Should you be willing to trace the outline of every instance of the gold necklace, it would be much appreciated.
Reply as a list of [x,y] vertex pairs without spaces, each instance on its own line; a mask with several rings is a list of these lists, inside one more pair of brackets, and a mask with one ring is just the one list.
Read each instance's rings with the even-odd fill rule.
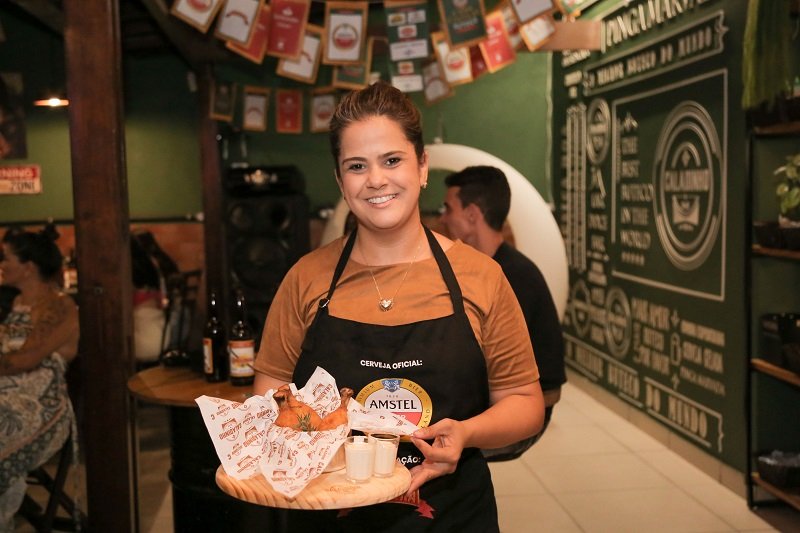
[[408,274],[415,263],[419,251],[421,248],[422,242],[421,239],[409,266],[406,270],[401,281],[392,298],[388,299],[383,298],[372,269],[361,249],[359,249],[363,260],[369,271],[379,297],[378,307],[382,311],[386,312],[392,309],[394,301]]

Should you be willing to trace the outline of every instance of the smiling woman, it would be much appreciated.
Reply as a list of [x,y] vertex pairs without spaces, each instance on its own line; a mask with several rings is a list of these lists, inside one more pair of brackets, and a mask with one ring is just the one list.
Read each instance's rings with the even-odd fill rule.
[[[526,177],[505,161],[492,154],[470,146],[442,143],[425,146],[430,171],[447,170],[447,174],[460,171],[468,166],[485,165],[497,167],[507,176],[512,193],[511,207],[507,218],[514,236],[515,246],[540,268],[555,302],[559,317],[563,319],[568,297],[568,270],[565,244],[557,223],[548,204]],[[342,235],[350,208],[342,197],[324,228],[321,240],[323,246]]]
[[398,455],[412,475],[405,500],[415,505],[382,504],[353,509],[340,518],[336,512],[289,512],[290,530],[329,529],[361,531],[376,523],[388,524],[391,531],[497,531],[497,512],[489,470],[478,448],[505,446],[538,432],[542,425],[544,403],[525,322],[511,287],[496,262],[469,246],[430,231],[421,224],[418,199],[428,179],[428,157],[424,148],[419,112],[401,91],[380,81],[365,89],[347,94],[339,103],[331,120],[330,138],[338,186],[357,223],[353,230],[301,258],[286,275],[270,307],[256,368],[255,393],[262,394],[287,382],[305,383],[318,366],[333,375],[339,387],[351,387],[361,405],[385,402],[399,395],[406,400],[396,413],[419,427],[409,442],[401,442]]

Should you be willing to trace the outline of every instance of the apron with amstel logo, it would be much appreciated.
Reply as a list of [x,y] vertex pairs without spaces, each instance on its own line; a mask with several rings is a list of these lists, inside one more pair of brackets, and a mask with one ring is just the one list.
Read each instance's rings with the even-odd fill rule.
[[[450,294],[454,314],[445,317],[397,326],[373,325],[329,316],[327,304],[334,296],[334,290],[348,260],[356,238],[356,230],[350,235],[335,270],[327,297],[320,302],[320,307],[306,335],[293,376],[294,383],[306,383],[318,365],[324,368],[336,379],[338,386],[352,388],[358,401],[366,406],[389,409],[423,428],[445,418],[463,420],[483,412],[489,405],[488,379],[484,355],[475,337],[465,312],[461,290],[446,256],[430,230],[425,228],[427,239]],[[420,489],[418,496],[382,504],[334,512],[290,512],[290,531],[316,523],[321,531],[351,530],[356,531],[388,530],[397,531],[497,531],[497,512],[489,469],[478,449],[464,449],[456,472],[430,481]],[[398,457],[409,469],[422,462],[423,456],[411,442],[401,442]]]

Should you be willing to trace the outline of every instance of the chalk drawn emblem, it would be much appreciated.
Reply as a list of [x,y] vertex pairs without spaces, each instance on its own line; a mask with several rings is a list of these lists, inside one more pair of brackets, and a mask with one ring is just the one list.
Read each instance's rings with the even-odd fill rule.
[[598,98],[593,100],[590,104],[586,112],[587,120],[587,155],[593,164],[599,165],[604,161],[607,154],[610,142],[610,112],[609,107],[606,101]]
[[632,330],[631,308],[627,297],[623,290],[618,287],[611,287],[606,295],[605,308],[605,315],[606,319],[605,330],[605,334],[608,348],[612,355],[619,359],[624,359],[627,354],[631,344]]
[[573,324],[578,334],[582,337],[587,337],[589,333],[591,325],[591,310],[592,306],[590,296],[590,291],[584,280],[579,279],[572,288],[570,302],[570,313]]
[[713,249],[721,224],[722,198],[725,192],[721,190],[721,170],[722,152],[720,142],[712,119],[704,107],[693,101],[685,101],[678,105],[666,119],[657,143],[653,172],[655,194],[653,200],[657,231],[663,248],[670,261],[678,268],[685,271],[694,270],[704,263]]

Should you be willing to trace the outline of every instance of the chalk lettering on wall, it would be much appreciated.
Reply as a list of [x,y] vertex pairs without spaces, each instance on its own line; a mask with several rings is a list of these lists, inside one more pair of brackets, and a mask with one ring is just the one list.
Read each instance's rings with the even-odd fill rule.
[[[717,301],[724,300],[725,273],[724,248],[724,226],[726,217],[727,161],[725,134],[727,130],[727,70],[717,70],[649,91],[611,100],[612,122],[615,126],[612,166],[612,191],[611,234],[613,265],[612,276],[671,291]],[[652,112],[666,93],[678,101],[665,117]],[[653,150],[642,152],[642,135],[659,132]]]
[[645,377],[644,382],[646,391],[645,396],[647,403],[647,412],[654,417],[706,448],[721,452],[723,444],[723,418],[722,414],[706,407],[686,396],[672,390],[655,380]]
[[586,198],[586,183],[587,179],[586,160],[586,145],[584,141],[586,133],[586,105],[581,104],[571,107],[568,111],[563,148],[565,157],[563,168],[565,173],[562,197],[563,201],[562,209],[565,214],[561,219],[562,223],[561,227],[567,246],[568,261],[571,267],[580,272],[585,271],[587,266],[586,249],[586,231],[587,227]]
[[710,0],[640,0],[622,2],[617,8],[604,16],[602,50],[606,52],[630,39],[637,37],[673,20],[689,14],[696,8],[708,2]]
[[622,53],[604,56],[603,60],[586,67],[582,75],[584,96],[588,96],[625,86],[704,59],[724,52],[723,38],[728,29],[723,25],[724,15],[723,11],[718,11],[696,21],[661,35],[659,39],[648,42],[626,50]]

